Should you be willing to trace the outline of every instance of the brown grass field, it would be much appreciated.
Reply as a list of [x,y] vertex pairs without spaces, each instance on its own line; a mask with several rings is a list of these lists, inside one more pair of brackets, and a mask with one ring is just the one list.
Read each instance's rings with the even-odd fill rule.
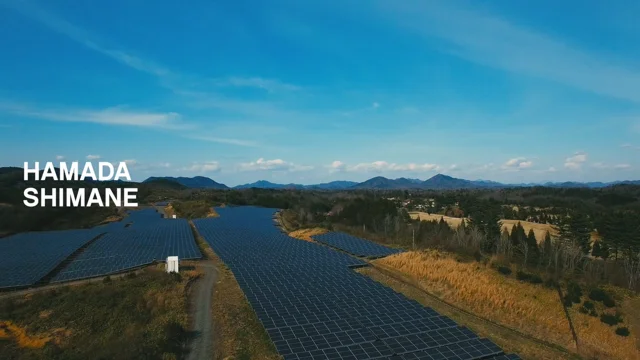
[[501,230],[507,229],[510,234],[514,225],[520,222],[526,233],[528,233],[532,228],[536,237],[536,238],[539,243],[543,241],[546,235],[547,230],[553,238],[554,237],[558,236],[558,232],[557,228],[552,225],[548,224],[543,224],[525,221],[505,219],[501,221]]
[[[504,219],[500,221],[502,230],[506,229],[510,234],[514,224],[520,222],[527,234],[532,228],[538,242],[544,241],[547,230],[553,238],[559,234],[557,228],[549,224],[543,224],[525,221],[508,219]],[[420,220],[433,221],[433,220],[438,221],[442,218],[454,229],[461,225],[462,218],[458,218],[435,214],[429,214],[422,212],[410,212],[411,219],[415,219],[420,218]],[[592,239],[597,239],[598,235],[594,232],[592,235]],[[469,221],[465,217],[465,221]]]
[[307,241],[314,242],[314,240],[310,237],[316,235],[320,235],[328,232],[328,230],[321,228],[310,228],[308,229],[301,229],[293,231],[288,234],[291,237]]
[[[415,279],[422,287],[443,300],[482,317],[532,336],[561,346],[571,351],[576,351],[576,347],[571,335],[568,323],[557,293],[554,289],[517,281],[512,277],[505,277],[490,267],[477,262],[464,262],[456,260],[452,255],[431,250],[422,252],[408,252],[387,257],[373,262],[387,268],[394,269]],[[603,323],[599,319],[578,312],[575,305],[570,311],[580,342],[581,354],[600,359],[640,359],[634,336],[622,337],[615,334],[615,329]]]
[[[423,212],[409,212],[411,219],[418,219],[418,216],[421,221],[438,221],[442,218],[453,228],[457,228],[462,222],[463,218],[457,218],[443,215],[435,214],[430,214]],[[466,218],[465,221],[469,221]]]
[[524,359],[549,360],[564,360],[577,359],[578,357],[567,351],[541,343],[509,329],[473,315],[446,303],[437,297],[429,294],[411,277],[388,268],[377,265],[357,269],[356,271],[373,279],[412,299],[416,300],[425,306],[432,308],[441,314],[449,317],[461,325],[469,328],[481,337],[489,338],[507,353],[515,353]]

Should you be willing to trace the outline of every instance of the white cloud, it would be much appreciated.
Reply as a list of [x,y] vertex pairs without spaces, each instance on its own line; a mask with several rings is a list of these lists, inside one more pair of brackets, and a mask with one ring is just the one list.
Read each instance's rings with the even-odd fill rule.
[[281,159],[266,160],[263,158],[259,158],[256,162],[243,163],[239,164],[238,169],[241,171],[264,171],[268,170],[279,171],[289,171],[293,172],[298,171],[308,171],[314,168],[311,166],[298,165],[291,162],[288,162]]
[[588,154],[583,152],[576,152],[573,156],[569,157],[565,160],[564,167],[571,170],[577,170],[581,168],[583,163],[586,162],[587,158],[588,158]]
[[380,107],[380,104],[377,102],[373,102],[372,106],[374,110],[375,109],[376,109]]
[[88,155],[87,154],[86,159],[91,161],[92,160],[97,160],[101,158],[101,156],[99,155]]
[[423,164],[410,163],[406,164],[389,163],[385,161],[376,161],[369,163],[361,163],[351,166],[348,165],[340,161],[334,161],[329,167],[334,171],[372,172],[394,171],[407,172],[424,172],[440,170],[440,167],[436,164],[431,164],[427,163]]
[[549,167],[547,170],[547,172],[555,172],[557,171],[555,167],[551,166],[553,167]]
[[517,157],[519,158],[514,158],[510,159],[507,161],[502,165],[502,169],[507,170],[514,170],[525,169],[529,168],[533,166],[533,162],[523,157]]
[[338,172],[346,170],[346,164],[340,161],[336,161],[338,160],[331,162],[331,165],[329,165],[330,171],[331,172]]
[[210,161],[206,162],[198,162],[194,163],[189,166],[180,169],[180,171],[195,173],[208,173],[217,172],[221,170],[220,164],[216,161]]
[[628,65],[621,63],[619,58],[612,59],[601,53],[584,51],[561,40],[516,24],[486,11],[478,11],[473,8],[477,5],[466,6],[456,1],[439,2],[435,1],[402,1],[382,0],[377,2],[382,16],[391,17],[396,24],[417,33],[430,41],[434,37],[442,39],[448,43],[443,50],[465,59],[488,66],[533,77],[543,78],[583,90],[616,98],[640,102],[640,74],[634,68],[632,60]]
[[29,105],[11,103],[4,101],[0,101],[0,112],[26,117],[52,121],[67,122],[76,122],[93,123],[109,125],[120,125],[144,127],[153,127],[169,129],[176,129],[189,128],[189,125],[180,122],[181,116],[175,112],[159,113],[139,111],[133,111],[120,107],[107,108],[99,110],[64,108],[66,109],[45,108]]
[[65,159],[65,157],[61,155],[57,155],[56,158],[57,161],[60,161]]
[[638,146],[630,144],[624,144],[620,146],[623,148],[625,148],[635,150],[640,150],[640,146]]
[[247,87],[263,89],[269,92],[284,91],[296,91],[302,89],[298,86],[282,82],[276,79],[267,79],[259,77],[230,77],[225,79],[218,79],[214,80],[214,84],[218,86],[241,87]]
[[229,138],[212,137],[195,135],[196,136],[188,136],[188,138],[210,142],[225,144],[241,146],[248,147],[257,147],[259,144],[253,141],[237,139]]
[[123,160],[120,162],[124,162],[127,166],[128,167],[132,167],[137,165],[139,163],[134,159],[126,159],[128,160]]
[[611,165],[600,162],[595,163],[591,164],[592,167],[599,169],[608,169],[623,170],[631,168],[631,165],[627,164],[624,163]]

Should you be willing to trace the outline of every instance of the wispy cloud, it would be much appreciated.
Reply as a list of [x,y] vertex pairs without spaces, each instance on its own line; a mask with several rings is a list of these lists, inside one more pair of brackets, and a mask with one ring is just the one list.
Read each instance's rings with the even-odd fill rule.
[[328,166],[331,172],[345,171],[362,172],[373,172],[378,173],[387,171],[396,172],[425,172],[436,171],[440,169],[440,165],[427,163],[423,164],[410,163],[404,164],[391,163],[384,161],[376,161],[368,163],[359,163],[355,165],[348,165],[340,161],[334,161]]
[[564,167],[571,170],[577,170],[581,169],[583,163],[586,162],[587,158],[588,158],[588,154],[584,152],[576,152],[573,156],[569,157],[565,160]]
[[623,148],[635,150],[640,150],[640,146],[638,146],[630,144],[624,144],[620,146]]
[[209,161],[205,162],[197,162],[183,168],[179,170],[192,173],[210,173],[219,172],[221,169],[220,164],[216,161]]
[[45,10],[36,4],[28,1],[9,0],[2,3],[5,5],[31,19],[36,21],[52,30],[64,35],[90,49],[103,54],[129,67],[157,76],[165,76],[170,75],[170,71],[163,67],[154,63],[118,49],[112,49],[102,45],[96,39],[97,37],[84,29],[80,28],[57,16]]
[[186,137],[196,140],[225,144],[241,146],[248,147],[257,147],[258,143],[253,141],[237,139],[229,138],[212,137],[208,136],[191,135]]
[[311,166],[300,165],[285,161],[281,159],[265,160],[263,157],[253,162],[239,164],[237,168],[241,171],[289,171],[291,172],[312,170],[314,168]]
[[65,157],[61,155],[57,155],[56,158],[57,161],[60,161],[65,159]]
[[99,155],[88,155],[87,154],[86,159],[91,161],[92,160],[97,160],[101,158],[101,156]]
[[602,170],[607,169],[624,170],[632,168],[630,164],[623,163],[619,164],[606,164],[601,162],[597,162],[590,165],[593,167]]
[[46,108],[33,105],[29,105],[13,103],[6,101],[0,101],[0,113],[5,113],[19,116],[44,120],[66,122],[78,122],[145,127],[152,127],[168,129],[189,129],[193,126],[181,121],[181,115],[174,112],[160,113],[130,110],[124,107],[116,107],[96,110],[92,109],[58,108]]
[[583,51],[567,43],[543,33],[534,31],[495,15],[466,6],[456,1],[441,2],[412,0],[404,1],[382,0],[378,2],[383,16],[391,16],[396,23],[428,38],[440,38],[452,45],[443,50],[468,60],[503,70],[546,79],[587,91],[616,98],[640,102],[640,74],[630,66],[616,65],[612,59],[606,58],[600,54]]
[[224,87],[245,87],[262,89],[268,92],[289,91],[297,91],[301,89],[301,87],[296,85],[286,83],[276,79],[269,79],[258,77],[230,77],[223,79],[217,79],[213,80],[213,85]]

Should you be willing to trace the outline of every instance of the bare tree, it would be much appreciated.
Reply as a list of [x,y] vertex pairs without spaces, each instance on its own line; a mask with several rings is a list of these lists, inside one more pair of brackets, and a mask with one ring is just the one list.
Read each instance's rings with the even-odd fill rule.
[[479,250],[484,239],[484,235],[476,226],[472,226],[469,230],[468,238],[469,246],[474,251]]
[[640,255],[635,256],[629,256],[625,257],[624,262],[624,267],[627,278],[628,286],[629,290],[635,290],[638,281],[640,277],[640,263],[639,259]]
[[562,251],[564,263],[564,268],[567,269],[570,273],[574,273],[577,263],[581,259],[583,255],[582,250],[576,243],[572,242],[565,242],[563,245],[563,251]]

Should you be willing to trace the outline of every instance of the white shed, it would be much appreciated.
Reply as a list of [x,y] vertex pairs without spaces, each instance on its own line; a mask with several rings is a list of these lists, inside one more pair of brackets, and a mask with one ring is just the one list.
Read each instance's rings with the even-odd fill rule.
[[166,267],[166,271],[169,273],[173,272],[178,273],[179,273],[179,260],[178,256],[171,256],[167,257]]

